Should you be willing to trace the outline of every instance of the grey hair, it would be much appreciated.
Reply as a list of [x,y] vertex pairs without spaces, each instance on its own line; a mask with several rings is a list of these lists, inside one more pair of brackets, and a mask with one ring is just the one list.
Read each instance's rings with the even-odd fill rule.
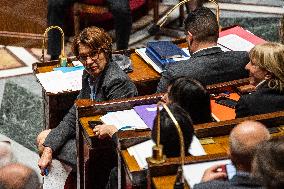
[[8,141],[0,141],[0,167],[2,167],[10,163],[15,162],[16,162],[16,159],[12,150],[12,147],[10,142]]

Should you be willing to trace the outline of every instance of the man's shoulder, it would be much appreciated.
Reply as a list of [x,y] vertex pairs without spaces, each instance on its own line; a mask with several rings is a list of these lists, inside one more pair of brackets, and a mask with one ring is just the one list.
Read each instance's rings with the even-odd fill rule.
[[[217,53],[213,54],[209,54],[209,55],[203,57],[215,57],[222,58],[222,57],[226,58],[228,57],[234,59],[240,59],[247,60],[249,59],[249,55],[248,52],[244,51],[224,51]],[[201,56],[200,58],[202,58]]]
[[194,185],[193,189],[223,189],[230,188],[231,185],[229,181],[214,180],[212,181],[204,182]]

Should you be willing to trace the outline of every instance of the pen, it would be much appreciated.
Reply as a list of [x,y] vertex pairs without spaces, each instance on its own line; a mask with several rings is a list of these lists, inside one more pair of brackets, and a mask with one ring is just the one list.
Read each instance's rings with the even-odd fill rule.
[[49,172],[48,168],[45,168],[44,171],[44,175],[47,176],[48,176]]
[[124,126],[120,128],[119,131],[128,130],[134,130],[135,128],[131,126]]

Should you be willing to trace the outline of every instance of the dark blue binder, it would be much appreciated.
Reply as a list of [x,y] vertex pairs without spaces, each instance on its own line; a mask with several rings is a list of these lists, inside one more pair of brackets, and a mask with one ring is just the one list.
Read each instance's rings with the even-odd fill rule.
[[[158,66],[163,69],[166,65],[170,63],[174,63],[176,61],[172,58],[177,58],[188,57],[188,55],[181,49],[170,41],[158,41],[156,42],[148,42],[147,44],[146,53],[149,58]],[[164,57],[172,57],[170,58],[162,58]]]
[[147,44],[147,48],[151,49],[151,51],[155,53],[160,59],[167,59],[178,58],[187,57],[187,53],[186,55],[183,50],[182,50],[176,45],[170,41],[156,41],[154,42],[148,42]]

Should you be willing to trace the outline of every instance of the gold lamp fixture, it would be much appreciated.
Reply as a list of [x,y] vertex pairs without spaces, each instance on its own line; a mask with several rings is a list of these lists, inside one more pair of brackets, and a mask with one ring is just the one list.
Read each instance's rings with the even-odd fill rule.
[[43,35],[44,35],[42,46],[42,60],[43,64],[45,61],[44,57],[45,41],[46,36],[47,38],[47,34],[50,30],[54,29],[58,29],[60,31],[61,35],[61,53],[59,57],[59,62],[61,67],[66,67],[67,65],[67,58],[65,54],[64,47],[64,33],[61,27],[57,26],[49,26],[45,31]]
[[[160,29],[166,22],[170,14],[177,8],[186,3],[192,1],[190,0],[182,0],[167,12],[166,13],[161,19],[160,18],[156,24]],[[219,4],[214,0],[209,0],[207,1],[213,3],[216,7],[216,16],[219,28],[219,31],[221,31],[220,20],[220,11]],[[149,31],[150,33],[153,31]]]
[[219,28],[219,33],[222,29],[222,28],[220,24],[220,8],[218,3],[216,2],[218,1],[213,0],[209,0],[209,2],[213,3],[216,7],[216,16]]
[[[163,154],[163,147],[160,143],[160,127],[161,129],[160,120],[160,108],[161,104],[166,111],[173,122],[178,133],[180,146],[180,152],[181,166],[185,165],[184,164],[185,155],[184,144],[184,140],[183,136],[182,131],[179,124],[173,115],[170,110],[165,103],[161,102],[160,101],[157,105],[157,134],[156,145],[152,147],[153,153],[153,154],[151,158],[149,158],[149,160],[151,163],[158,164],[165,162],[166,157]],[[184,183],[184,180],[183,175],[180,182]],[[182,169],[179,169],[179,173],[180,171]]]

